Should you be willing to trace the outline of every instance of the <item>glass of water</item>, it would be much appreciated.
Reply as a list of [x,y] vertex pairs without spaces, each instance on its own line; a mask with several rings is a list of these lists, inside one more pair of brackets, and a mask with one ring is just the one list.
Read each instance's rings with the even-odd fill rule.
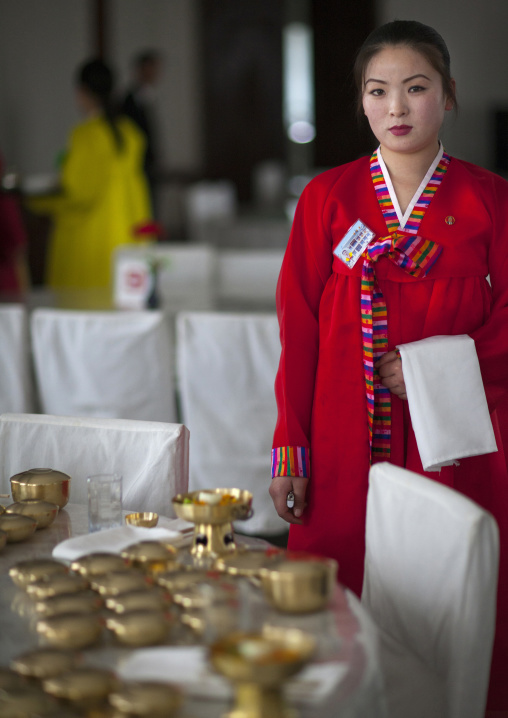
[[102,474],[92,475],[87,477],[88,496],[88,506],[89,528],[90,533],[110,528],[122,526],[122,476],[116,473],[106,473]]

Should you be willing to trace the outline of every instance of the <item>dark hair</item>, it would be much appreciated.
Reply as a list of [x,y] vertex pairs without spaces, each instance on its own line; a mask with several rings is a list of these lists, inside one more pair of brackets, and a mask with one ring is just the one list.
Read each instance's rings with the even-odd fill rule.
[[458,107],[456,97],[455,87],[451,77],[450,56],[447,46],[441,35],[433,28],[417,21],[411,21],[395,20],[376,29],[367,37],[357,54],[353,70],[357,93],[357,112],[361,116],[363,108],[362,103],[364,76],[368,64],[377,53],[388,47],[405,46],[419,52],[440,75],[445,96],[453,101],[454,109]]
[[95,59],[86,62],[78,68],[77,77],[77,83],[97,100],[112,131],[116,145],[119,150],[123,149],[124,144],[124,140],[117,124],[117,113],[115,109],[113,96],[114,82],[114,78],[112,70],[100,59]]

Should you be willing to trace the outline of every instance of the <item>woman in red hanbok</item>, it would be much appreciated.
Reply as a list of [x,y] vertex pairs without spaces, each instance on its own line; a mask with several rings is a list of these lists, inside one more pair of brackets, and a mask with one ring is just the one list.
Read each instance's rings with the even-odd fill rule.
[[[360,50],[355,68],[363,110],[380,145],[374,154],[323,173],[310,182],[300,198],[276,293],[283,348],[275,387],[279,413],[273,442],[271,495],[278,513],[291,524],[288,547],[331,556],[339,561],[339,580],[360,595],[363,576],[365,520],[370,461],[384,460],[428,476],[463,493],[494,514],[500,528],[501,554],[498,606],[508,606],[508,473],[495,409],[508,390],[508,224],[505,217],[508,204],[508,183],[497,175],[448,155],[437,138],[446,112],[457,104],[446,44],[435,31],[419,23],[397,21],[375,31]],[[395,346],[435,336],[465,334],[473,337],[499,451],[461,460],[459,465],[446,466],[438,473],[424,472],[409,414],[402,365]],[[374,353],[376,382],[391,398],[391,440],[377,445],[376,425],[368,417],[362,302],[364,291],[361,260],[349,265],[334,251],[356,221],[381,238],[394,242],[423,238],[439,250],[420,276],[413,276],[383,253],[374,264],[374,275],[387,308],[387,343]],[[489,700],[491,710],[508,710],[508,683],[502,674],[508,664],[508,627],[503,607],[498,614]],[[293,490],[296,500],[292,509],[285,504],[288,492]]]

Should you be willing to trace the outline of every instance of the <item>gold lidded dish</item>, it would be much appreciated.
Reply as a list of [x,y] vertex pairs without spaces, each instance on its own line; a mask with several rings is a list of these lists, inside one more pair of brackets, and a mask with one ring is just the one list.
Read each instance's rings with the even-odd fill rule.
[[337,582],[338,565],[335,560],[316,556],[288,552],[285,558],[272,567],[262,569],[260,575],[262,588],[266,598],[278,610],[285,613],[307,613],[323,610],[331,599]]
[[173,594],[178,591],[186,589],[190,585],[206,581],[210,576],[217,575],[204,570],[183,570],[177,571],[163,572],[159,573],[154,576],[156,583],[166,589]]
[[172,598],[170,593],[158,586],[154,586],[146,589],[121,594],[118,596],[113,596],[106,598],[105,604],[107,609],[119,614],[127,613],[132,611],[145,610],[165,610],[172,602]]
[[74,573],[57,573],[43,578],[27,585],[26,592],[32,599],[39,600],[44,600],[58,595],[76,593],[89,588],[89,582],[83,577]]
[[38,499],[50,502],[56,504],[61,508],[67,504],[69,499],[71,477],[67,474],[63,472],[48,468],[34,468],[14,475],[10,479],[12,497],[15,502],[30,499]]
[[18,674],[25,677],[42,680],[47,678],[54,677],[76,667],[80,660],[79,655],[71,651],[65,651],[52,648],[46,647],[30,651],[18,656],[11,661],[11,668]]
[[135,512],[125,515],[125,522],[130,525],[141,527],[150,528],[157,526],[159,518],[158,514],[154,512]]
[[43,600],[37,601],[35,605],[35,610],[39,617],[44,617],[58,615],[65,613],[93,613],[101,610],[104,603],[102,597],[97,593],[91,590],[88,589],[74,593],[57,595]]
[[32,518],[18,514],[5,512],[0,517],[0,531],[3,531],[6,535],[6,542],[9,543],[20,542],[29,538],[35,533],[37,526],[37,522]]
[[9,575],[16,586],[26,589],[28,585],[49,576],[59,574],[68,574],[68,567],[64,564],[53,559],[42,558],[32,559],[19,562],[9,569]]
[[92,589],[104,597],[121,595],[121,594],[145,588],[151,584],[150,578],[139,572],[132,570],[127,570],[123,571],[117,571],[102,575],[91,577],[91,585]]
[[130,718],[171,718],[183,703],[183,697],[181,691],[176,687],[169,684],[152,681],[127,681],[109,696],[109,703],[122,715],[126,715]]
[[216,558],[215,567],[219,570],[235,576],[252,577],[258,577],[262,569],[267,568],[273,565],[285,555],[285,551],[277,548],[259,549],[248,549],[241,547],[234,553]]
[[45,528],[52,524],[59,512],[59,505],[38,499],[25,499],[14,503],[6,507],[6,512],[18,514],[30,517],[36,520],[37,524],[37,529]]
[[139,647],[160,644],[166,641],[168,637],[174,622],[174,617],[169,611],[159,610],[140,610],[111,616],[106,618],[106,627],[113,632],[120,643],[133,647]]
[[177,559],[178,553],[177,549],[171,544],[160,541],[153,541],[147,540],[134,543],[128,546],[122,550],[121,556],[131,568],[137,568],[149,573],[156,573],[172,569],[178,565]]
[[96,644],[101,636],[103,625],[103,618],[97,613],[86,614],[68,613],[47,617],[39,620],[36,625],[37,631],[50,646],[63,649],[80,649]]
[[83,667],[74,669],[64,674],[43,681],[43,688],[50,695],[62,701],[77,705],[81,709],[87,709],[106,702],[109,694],[118,688],[119,682],[114,672],[109,670],[91,667]]
[[125,570],[127,565],[125,560],[117,554],[102,552],[96,552],[79,557],[71,563],[71,569],[76,572],[87,578],[103,575],[112,572],[121,571]]

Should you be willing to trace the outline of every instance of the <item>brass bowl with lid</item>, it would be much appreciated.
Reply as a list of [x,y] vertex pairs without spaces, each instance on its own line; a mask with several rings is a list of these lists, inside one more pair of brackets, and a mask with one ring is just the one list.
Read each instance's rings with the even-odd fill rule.
[[52,524],[59,512],[59,505],[38,499],[26,499],[14,503],[6,507],[6,512],[18,514],[30,517],[36,520],[37,524],[37,529],[45,528]]
[[49,647],[45,647],[30,651],[18,656],[11,661],[11,669],[21,676],[41,680],[59,675],[77,666],[80,660],[80,656],[76,653],[71,651],[65,651]]
[[169,611],[161,610],[139,610],[120,614],[116,614],[106,618],[106,627],[113,632],[120,643],[133,647],[140,647],[160,644],[166,641],[168,637],[174,622],[174,617]]
[[82,614],[75,612],[46,617],[38,621],[36,625],[37,632],[43,637],[48,644],[54,647],[64,649],[80,649],[96,644],[102,635],[103,622],[102,618],[98,613]]
[[91,590],[87,589],[73,593],[56,595],[43,600],[39,600],[35,605],[35,611],[39,617],[45,617],[57,615],[64,613],[91,613],[100,611],[104,603],[102,597],[97,593]]
[[74,573],[57,573],[29,584],[26,588],[27,595],[36,600],[45,600],[54,596],[77,593],[90,587],[88,581],[83,577]]
[[102,552],[95,552],[80,557],[74,560],[71,564],[71,570],[75,571],[87,578],[104,575],[112,572],[125,570],[127,566],[127,561],[117,554]]
[[20,561],[9,569],[9,575],[14,584],[20,588],[26,589],[28,585],[51,575],[68,573],[68,567],[64,564],[51,558],[39,558]]
[[88,710],[106,702],[109,694],[119,687],[119,680],[113,671],[105,669],[90,667],[80,667],[55,677],[44,680],[43,685],[44,691],[55,698],[68,703],[77,705],[81,709]]
[[107,609],[117,614],[121,614],[139,610],[163,610],[171,605],[172,601],[171,594],[158,585],[152,587],[106,598],[105,604]]
[[6,512],[0,516],[0,531],[3,531],[6,535],[6,542],[9,543],[20,542],[29,538],[35,533],[37,526],[36,520],[32,518],[18,514]]
[[18,473],[10,478],[11,489],[12,497],[15,502],[30,499],[37,499],[56,504],[61,508],[67,504],[69,499],[71,477],[67,474],[63,472],[48,468],[34,468]]
[[151,584],[151,579],[146,575],[134,570],[126,570],[122,571],[115,571],[107,574],[96,576],[92,576],[90,580],[91,588],[99,593],[102,597],[117,596],[129,592],[145,588]]
[[109,702],[121,715],[129,716],[129,718],[171,718],[179,709],[183,702],[183,697],[179,688],[170,684],[151,681],[127,681],[109,696]]

